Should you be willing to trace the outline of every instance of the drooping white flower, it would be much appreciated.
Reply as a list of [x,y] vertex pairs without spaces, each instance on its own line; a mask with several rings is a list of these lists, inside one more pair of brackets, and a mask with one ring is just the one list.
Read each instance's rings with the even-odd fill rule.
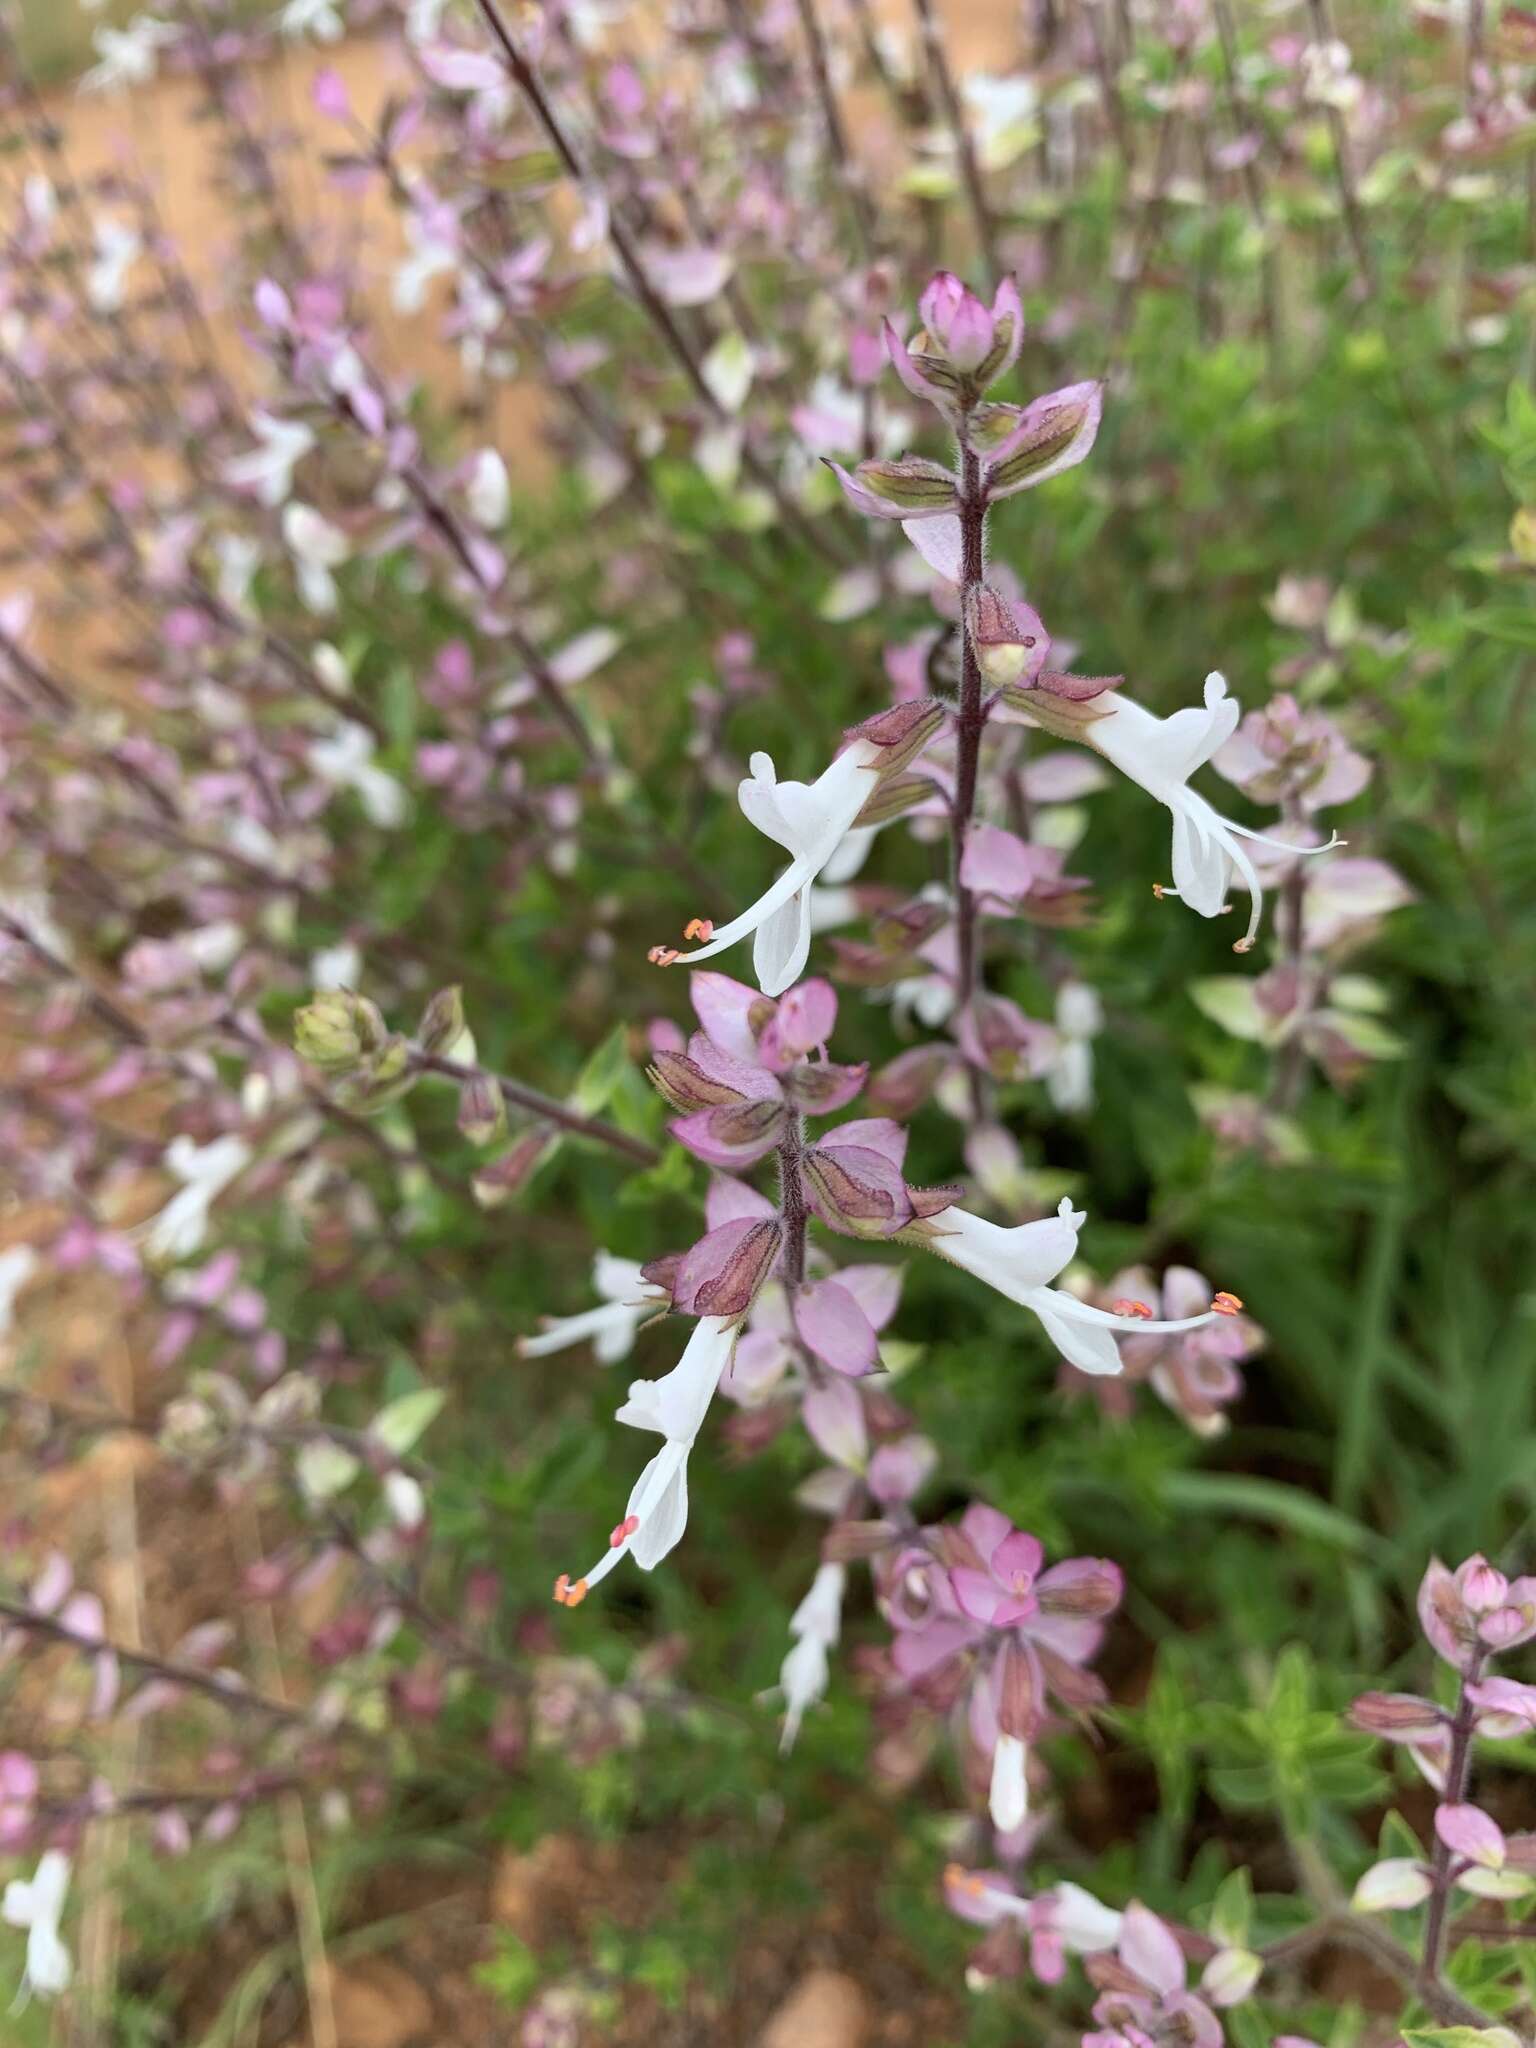
[[576,1606],[627,1554],[647,1572],[673,1549],[684,1533],[687,1517],[687,1460],[716,1390],[735,1353],[741,1318],[701,1317],[677,1366],[660,1380],[634,1382],[616,1419],[632,1427],[655,1431],[667,1440],[645,1467],[629,1496],[624,1517],[611,1533],[607,1552],[574,1586],[565,1574],[556,1582],[555,1597],[563,1605]]
[[87,270],[85,280],[86,295],[92,307],[99,312],[112,312],[121,308],[125,300],[127,275],[143,249],[142,238],[132,226],[108,216],[97,219],[93,225],[95,257]]
[[72,1960],[58,1932],[71,1873],[70,1859],[60,1850],[45,1851],[30,1882],[15,1880],[6,1885],[0,1912],[7,1924],[27,1930],[26,1965],[18,2004],[24,2004],[32,1993],[45,1998],[58,1995],[68,1986]]
[[79,89],[84,92],[110,90],[146,84],[156,75],[159,51],[177,40],[178,30],[171,24],[151,15],[139,14],[123,29],[104,26],[94,30],[92,41],[99,62],[81,78]]
[[1074,1366],[1092,1375],[1116,1375],[1123,1369],[1115,1336],[1177,1332],[1201,1327],[1215,1320],[1218,1309],[1190,1318],[1167,1320],[1114,1314],[1088,1305],[1070,1293],[1048,1285],[1076,1256],[1078,1233],[1087,1216],[1063,1198],[1056,1217],[1008,1228],[956,1207],[947,1208],[912,1238],[1037,1315],[1055,1346]]
[[337,42],[345,31],[345,21],[341,0],[288,0],[277,20],[280,34],[294,38],[310,34],[321,43]]
[[1069,980],[1059,989],[1055,1009],[1059,1045],[1047,1078],[1047,1089],[1054,1106],[1066,1114],[1081,1113],[1091,1107],[1093,1096],[1093,1038],[1103,1026],[1103,1011],[1096,992],[1086,984]]
[[373,763],[376,742],[370,730],[355,721],[342,721],[331,737],[312,743],[307,751],[308,765],[315,774],[335,788],[354,790],[371,822],[384,829],[394,829],[403,822],[407,809],[406,793],[396,778]]
[[13,1326],[15,1306],[18,1297],[40,1263],[38,1254],[33,1246],[21,1242],[0,1253],[0,1337],[7,1335]]
[[1084,738],[1116,766],[1171,811],[1173,822],[1172,866],[1175,886],[1160,893],[1178,897],[1205,918],[1221,913],[1234,868],[1251,894],[1252,906],[1246,934],[1233,948],[1243,953],[1253,946],[1262,916],[1263,892],[1254,864],[1239,842],[1245,840],[1299,856],[1325,851],[1340,843],[1336,837],[1320,848],[1298,847],[1231,822],[1186,786],[1190,776],[1229,740],[1240,718],[1241,704],[1228,696],[1224,676],[1214,671],[1206,677],[1203,707],[1189,707],[1163,719],[1115,691],[1094,699],[1094,710],[1103,714],[1086,726]]
[[471,513],[479,525],[489,530],[499,529],[507,520],[511,498],[510,481],[504,460],[496,450],[488,448],[477,453],[466,489],[466,499]]
[[518,1351],[524,1357],[544,1357],[591,1339],[597,1360],[604,1365],[620,1362],[632,1349],[636,1332],[666,1298],[662,1290],[645,1281],[640,1264],[599,1249],[594,1259],[591,1279],[603,1305],[569,1317],[543,1319],[540,1334],[518,1339]]
[[216,562],[216,588],[220,601],[236,612],[246,612],[250,590],[262,557],[261,545],[249,536],[232,532],[219,535],[213,543]]
[[211,1206],[245,1168],[254,1156],[248,1143],[231,1133],[201,1146],[184,1133],[173,1140],[162,1156],[162,1165],[184,1184],[149,1222],[145,1234],[145,1250],[153,1257],[169,1262],[184,1259],[196,1252],[205,1240]]
[[420,312],[426,304],[428,286],[436,277],[457,271],[460,259],[457,245],[434,228],[422,213],[413,211],[404,214],[404,232],[410,251],[396,268],[392,286],[392,303],[397,312],[408,314]]
[[846,1566],[830,1561],[819,1566],[809,1589],[790,1619],[789,1630],[794,1642],[781,1667],[779,1684],[787,1704],[780,1753],[793,1747],[805,1710],[825,1694],[829,1676],[829,1656],[840,1635],[842,1603],[846,1581]]
[[223,479],[231,485],[253,489],[261,502],[272,507],[285,503],[292,493],[294,468],[315,446],[315,434],[304,422],[282,419],[259,409],[251,414],[251,424],[259,446],[224,463]]
[[995,1827],[1002,1833],[1009,1833],[1021,1826],[1028,1815],[1027,1748],[1022,1738],[999,1732],[993,1754],[989,1791],[989,1813]]
[[332,571],[348,559],[351,550],[345,534],[314,508],[297,500],[285,504],[282,522],[283,536],[294,558],[300,596],[307,608],[320,614],[335,608],[337,593]]
[[751,755],[752,774],[739,785],[739,803],[750,823],[791,853],[791,863],[756,903],[722,928],[710,930],[707,944],[686,955],[658,947],[651,956],[661,964],[702,961],[721,952],[749,934],[756,934],[753,959],[760,987],[766,995],[778,996],[800,978],[808,959],[811,935],[810,885],[832,859],[878,784],[880,749],[868,740],[856,740],[835,759],[814,784],[778,782],[771,757],[762,752]]

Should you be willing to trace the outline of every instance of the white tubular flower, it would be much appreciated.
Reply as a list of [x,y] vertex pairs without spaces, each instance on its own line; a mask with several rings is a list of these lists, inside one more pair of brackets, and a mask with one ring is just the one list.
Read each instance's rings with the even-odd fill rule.
[[470,512],[481,527],[493,531],[503,526],[509,514],[511,501],[510,478],[504,461],[497,450],[486,448],[476,455],[466,487],[466,499]]
[[200,1146],[183,1133],[167,1147],[161,1163],[184,1184],[147,1225],[144,1249],[153,1257],[171,1263],[196,1253],[206,1238],[211,1206],[253,1159],[251,1147],[232,1133]]
[[750,908],[721,928],[694,921],[708,942],[690,954],[659,947],[650,954],[654,964],[695,963],[714,956],[755,932],[754,967],[763,993],[777,997],[799,980],[808,959],[811,934],[810,886],[832,859],[879,782],[880,749],[869,740],[857,740],[844,750],[814,783],[778,782],[771,757],[761,752],[751,755],[752,774],[739,785],[739,803],[750,823],[791,853],[791,864]]
[[823,1696],[828,1685],[830,1652],[839,1639],[846,1567],[836,1562],[820,1565],[811,1586],[792,1616],[788,1627],[794,1644],[781,1666],[779,1683],[787,1704],[780,1753],[788,1752],[796,1739],[805,1710]]
[[734,1354],[741,1319],[708,1317],[699,1320],[677,1366],[658,1381],[634,1381],[616,1419],[630,1426],[655,1431],[667,1440],[645,1467],[630,1494],[623,1519],[612,1532],[607,1553],[574,1585],[565,1573],[555,1582],[554,1597],[559,1604],[574,1607],[628,1554],[647,1572],[673,1549],[684,1533],[687,1517],[687,1461],[716,1389]]
[[222,474],[226,484],[252,489],[263,504],[274,507],[284,503],[292,493],[294,468],[316,446],[314,432],[301,421],[288,421],[257,409],[250,418],[259,446],[224,463]]
[[1086,1217],[1063,1198],[1057,1216],[1007,1229],[955,1206],[945,1210],[916,1232],[903,1233],[907,1240],[924,1245],[1036,1314],[1059,1351],[1078,1369],[1093,1375],[1116,1375],[1123,1369],[1115,1336],[1185,1331],[1205,1326],[1225,1310],[1215,1308],[1199,1316],[1173,1320],[1114,1314],[1083,1303],[1070,1293],[1047,1285],[1076,1255],[1078,1233]]
[[1060,1046],[1047,1076],[1047,1090],[1056,1109],[1068,1114],[1085,1112],[1093,1102],[1093,1066],[1092,1039],[1103,1026],[1103,1011],[1096,992],[1086,984],[1068,980],[1058,992],[1055,1015]]
[[311,771],[334,788],[354,790],[371,822],[384,829],[393,829],[403,823],[407,809],[406,793],[396,778],[373,764],[376,743],[369,729],[354,721],[343,721],[330,738],[312,743],[306,755]]
[[1020,1738],[1000,1732],[994,1749],[989,1792],[989,1813],[995,1827],[1002,1833],[1009,1833],[1021,1826],[1028,1815],[1027,1752],[1025,1743]]
[[300,597],[310,611],[324,613],[335,609],[337,594],[332,571],[350,557],[350,545],[343,531],[309,505],[293,500],[283,508],[282,535],[294,558]]
[[1336,836],[1323,847],[1300,847],[1231,822],[1186,786],[1190,776],[1230,738],[1240,718],[1241,704],[1228,696],[1225,678],[1212,671],[1205,681],[1204,708],[1190,707],[1162,719],[1117,692],[1107,692],[1093,701],[1098,715],[1084,729],[1085,740],[1170,810],[1173,820],[1172,865],[1175,885],[1158,893],[1180,898],[1203,917],[1215,917],[1225,908],[1226,894],[1234,869],[1253,900],[1247,930],[1233,950],[1246,953],[1255,942],[1262,915],[1263,891],[1253,862],[1239,842],[1245,840],[1300,857],[1326,851],[1341,843]]
[[96,220],[93,229],[95,256],[86,273],[86,293],[92,307],[99,312],[112,312],[121,308],[125,300],[127,275],[143,249],[141,237],[132,226],[109,217]]
[[70,1859],[60,1850],[45,1851],[30,1882],[12,1881],[5,1889],[0,1913],[8,1924],[27,1930],[26,1966],[17,2006],[25,2004],[32,1993],[44,1998],[59,1995],[68,1985],[71,1974],[70,1954],[60,1937],[59,1928],[71,1873]]
[[333,43],[340,40],[346,26],[340,0],[287,0],[278,20],[279,32],[286,36],[296,38],[311,34],[320,43]]
[[146,84],[155,77],[160,50],[177,40],[178,32],[172,23],[141,13],[125,28],[97,27],[91,40],[99,62],[81,78],[79,90],[83,92],[113,90]]
[[600,1250],[593,1261],[592,1278],[594,1289],[602,1299],[602,1306],[572,1316],[543,1319],[540,1334],[518,1339],[518,1352],[523,1357],[544,1357],[591,1339],[597,1360],[604,1365],[616,1363],[631,1353],[638,1327],[666,1301],[664,1291],[645,1282],[640,1264]]
[[39,1256],[33,1246],[23,1243],[12,1246],[0,1253],[0,1337],[7,1335],[13,1326],[16,1300],[40,1264]]

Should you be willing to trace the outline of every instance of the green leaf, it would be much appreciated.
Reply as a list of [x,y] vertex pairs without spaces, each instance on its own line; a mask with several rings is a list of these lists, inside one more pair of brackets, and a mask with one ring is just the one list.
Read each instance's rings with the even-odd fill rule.
[[1375,1532],[1314,1496],[1279,1481],[1244,1474],[1189,1471],[1165,1475],[1161,1495],[1169,1507],[1207,1517],[1225,1512],[1278,1525],[1296,1533],[1348,1551],[1385,1554],[1387,1546]]
[[420,1388],[388,1403],[374,1418],[370,1433],[396,1456],[403,1456],[411,1449],[440,1412],[446,1401],[446,1394],[440,1388]]
[[1201,1012],[1234,1037],[1249,1042],[1263,1042],[1270,1032],[1270,1024],[1259,1007],[1252,977],[1236,976],[1215,976],[1195,980],[1189,986],[1189,994]]
[[1223,1881],[1212,1904],[1209,1924],[1211,1936],[1222,1947],[1247,1948],[1252,1920],[1253,1896],[1250,1870],[1245,1866],[1234,1871]]
[[631,1065],[626,1027],[621,1024],[615,1027],[588,1059],[578,1077],[570,1097],[571,1105],[584,1116],[596,1116],[606,1109]]
[[1479,2028],[1463,2025],[1453,2025],[1447,2027],[1413,2028],[1403,2030],[1403,2039],[1408,2048],[1521,2048],[1520,2038],[1511,2030],[1501,2026]]
[[1464,623],[1491,638],[1523,648],[1536,650],[1536,608],[1510,604],[1481,607],[1465,614]]

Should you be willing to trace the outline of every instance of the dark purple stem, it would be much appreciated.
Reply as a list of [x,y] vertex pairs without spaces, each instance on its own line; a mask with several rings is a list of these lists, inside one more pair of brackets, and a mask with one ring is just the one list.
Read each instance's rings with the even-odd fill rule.
[[[1425,1995],[1440,1988],[1440,1974],[1444,1953],[1451,1885],[1452,1850],[1444,1840],[1437,1838],[1431,1868],[1432,1888],[1426,1920],[1420,1977]],[[1464,1801],[1469,1781],[1476,1708],[1469,1695],[1469,1686],[1476,1681],[1482,1660],[1478,1656],[1463,1677],[1456,1711],[1451,1726],[1451,1746],[1443,1798],[1446,1804],[1457,1805]]]
[[786,1285],[792,1292],[804,1283],[808,1216],[801,1165],[805,1149],[803,1120],[797,1113],[792,1115],[778,1149],[780,1180],[780,1211],[785,1227],[785,1241],[781,1262]]

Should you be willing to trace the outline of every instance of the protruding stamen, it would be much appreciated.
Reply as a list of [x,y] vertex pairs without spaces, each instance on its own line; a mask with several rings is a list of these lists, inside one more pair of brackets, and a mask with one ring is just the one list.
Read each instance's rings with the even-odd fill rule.
[[648,950],[647,959],[650,964],[661,967],[671,966],[680,956],[679,949],[658,945]]
[[556,1579],[553,1594],[556,1603],[572,1609],[577,1606],[585,1599],[588,1589],[588,1581],[584,1578],[572,1583],[568,1574],[563,1573]]
[[1234,1316],[1241,1312],[1244,1305],[1241,1299],[1226,1291],[1220,1291],[1214,1295],[1211,1306],[1213,1312],[1224,1316]]
[[1163,883],[1155,882],[1151,885],[1154,898],[1160,901],[1173,892]]
[[690,919],[684,927],[683,936],[686,941],[696,940],[707,944],[713,936],[714,926],[711,919],[695,917]]
[[1121,1298],[1113,1301],[1111,1305],[1112,1313],[1123,1316],[1150,1320],[1154,1318],[1154,1311],[1150,1305],[1139,1299]]
[[640,1525],[640,1518],[632,1513],[613,1529],[610,1536],[610,1548],[617,1549],[633,1535]]
[[1252,949],[1256,941],[1254,937],[1246,936],[1233,943],[1232,950],[1238,954],[1246,954]]

